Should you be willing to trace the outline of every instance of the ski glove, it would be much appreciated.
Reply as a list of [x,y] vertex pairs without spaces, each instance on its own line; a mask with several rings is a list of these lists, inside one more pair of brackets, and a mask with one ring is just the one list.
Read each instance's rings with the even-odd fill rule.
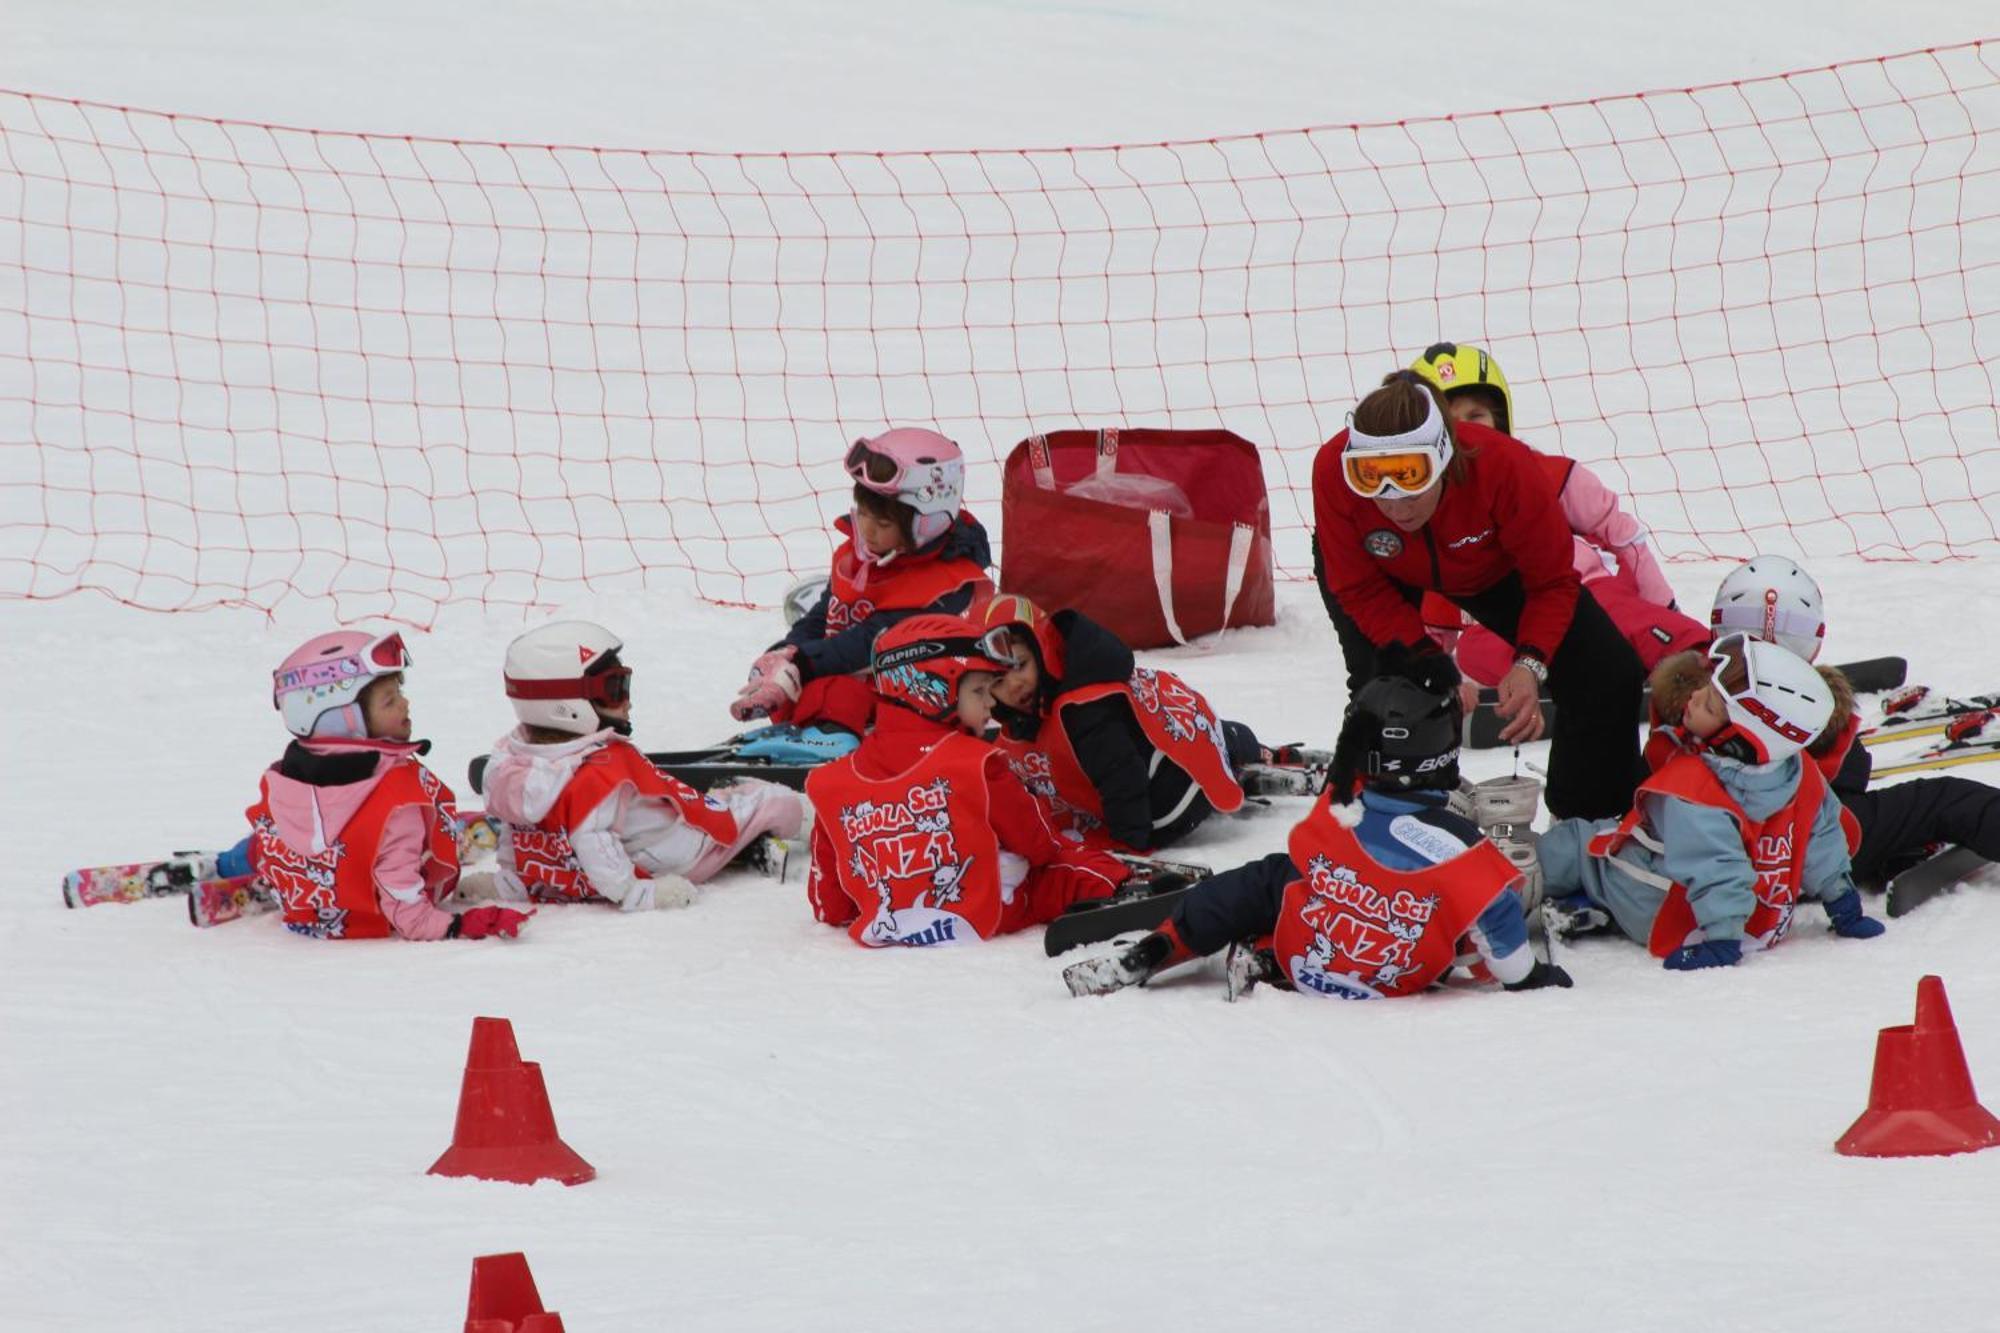
[[1741,959],[1741,941],[1734,939],[1724,940],[1710,940],[1676,950],[1664,960],[1663,967],[1668,970],[1685,971],[1736,965]]
[[739,722],[771,715],[798,699],[802,686],[800,674],[793,660],[797,648],[789,644],[762,654],[753,664],[747,681],[730,707],[731,716]]
[[447,933],[448,938],[482,939],[491,936],[517,937],[521,926],[533,913],[486,904],[469,910],[456,917]]
[[1835,933],[1845,938],[1856,939],[1874,938],[1886,932],[1885,923],[1864,914],[1859,892],[1851,887],[1845,894],[1825,902],[1824,906]]
[[1573,987],[1573,979],[1560,965],[1536,960],[1529,974],[1518,982],[1505,984],[1503,988],[1510,992],[1529,991],[1552,986],[1567,989]]

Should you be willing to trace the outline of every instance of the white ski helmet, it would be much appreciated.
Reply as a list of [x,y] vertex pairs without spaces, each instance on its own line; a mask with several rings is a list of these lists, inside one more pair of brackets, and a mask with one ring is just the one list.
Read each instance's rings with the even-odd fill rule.
[[616,660],[623,641],[603,627],[585,621],[557,621],[538,626],[517,637],[508,647],[504,662],[505,688],[516,715],[521,723],[586,736],[604,727],[595,705],[620,703],[629,698],[630,670]]
[[873,437],[857,438],[844,458],[844,469],[859,486],[907,505],[913,512],[912,541],[920,549],[949,531],[961,508],[964,470],[963,454],[956,442],[929,428],[899,427]]
[[1708,654],[1715,684],[1724,701],[1730,724],[1709,742],[1713,746],[1739,736],[1751,752],[1750,762],[1767,765],[1801,751],[1823,732],[1835,708],[1832,690],[1813,666],[1787,648],[1738,632],[1717,640]]
[[1815,661],[1822,645],[1825,629],[1822,594],[1816,582],[1796,562],[1779,555],[1757,555],[1728,574],[1716,592],[1711,618],[1711,632],[1718,637],[1739,631],[1782,646],[1808,662]]
[[360,703],[361,693],[377,678],[406,671],[411,661],[400,632],[381,635],[355,630],[316,635],[289,655],[273,673],[273,702],[291,733],[299,737],[366,739],[369,733]]

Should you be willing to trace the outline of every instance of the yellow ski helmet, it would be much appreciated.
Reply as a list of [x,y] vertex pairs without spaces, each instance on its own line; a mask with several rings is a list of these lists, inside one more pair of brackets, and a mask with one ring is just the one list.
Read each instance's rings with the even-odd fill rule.
[[1496,389],[1500,402],[1497,427],[1502,433],[1511,434],[1511,395],[1507,381],[1498,364],[1485,350],[1472,345],[1438,342],[1426,349],[1409,368],[1448,398],[1456,392],[1476,388]]

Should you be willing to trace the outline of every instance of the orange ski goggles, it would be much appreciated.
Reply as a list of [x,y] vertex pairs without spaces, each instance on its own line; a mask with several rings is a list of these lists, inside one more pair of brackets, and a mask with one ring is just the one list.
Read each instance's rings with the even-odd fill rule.
[[1425,421],[1413,429],[1395,435],[1373,436],[1358,429],[1350,412],[1342,458],[1344,478],[1349,489],[1362,498],[1373,499],[1387,495],[1410,498],[1426,492],[1439,481],[1452,456],[1452,438],[1435,394],[1425,389],[1426,411]]
[[1437,459],[1431,451],[1418,450],[1409,452],[1356,454],[1350,451],[1343,454],[1343,464],[1347,485],[1354,493],[1364,498],[1375,498],[1392,489],[1404,496],[1413,496],[1427,491],[1434,483],[1438,475]]

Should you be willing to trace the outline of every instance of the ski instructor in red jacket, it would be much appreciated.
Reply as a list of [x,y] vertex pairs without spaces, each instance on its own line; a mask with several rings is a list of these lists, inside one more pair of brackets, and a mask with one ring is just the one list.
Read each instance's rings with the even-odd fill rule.
[[1547,805],[1557,817],[1608,817],[1628,810],[1641,768],[1637,724],[1645,672],[1634,650],[1580,581],[1572,560],[1572,539],[1557,493],[1533,451],[1508,435],[1471,423],[1452,424],[1437,393],[1412,372],[1398,371],[1360,402],[1345,429],[1320,448],[1313,471],[1317,573],[1345,656],[1350,694],[1379,673],[1404,674],[1434,691],[1458,684],[1458,670],[1427,636],[1418,608],[1425,590],[1440,592],[1514,647],[1515,661],[1498,686],[1504,739],[1520,744],[1542,738],[1539,696],[1545,684],[1556,705],[1547,789]]

